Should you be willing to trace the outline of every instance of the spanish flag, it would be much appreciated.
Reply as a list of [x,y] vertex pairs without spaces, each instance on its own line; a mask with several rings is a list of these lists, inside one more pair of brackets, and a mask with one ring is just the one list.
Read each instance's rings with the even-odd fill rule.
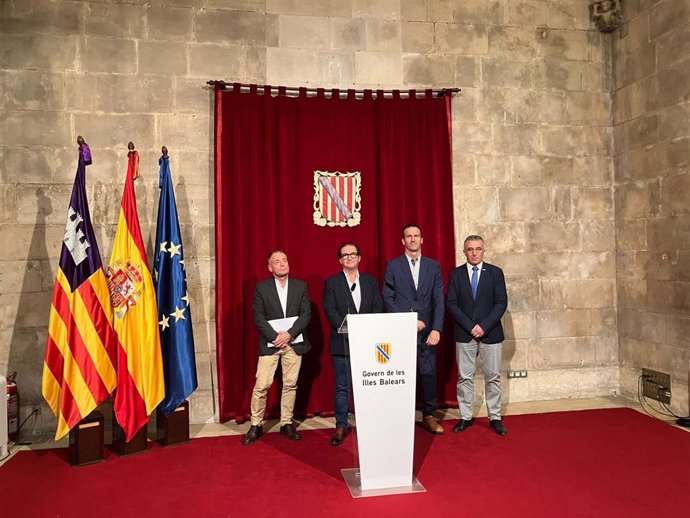
[[112,309],[100,255],[91,221],[85,186],[86,165],[91,163],[90,151],[86,143],[81,143],[77,171],[70,201],[51,307],[42,380],[42,394],[58,419],[55,439],[59,440],[109,396],[116,386],[116,352],[118,348],[118,338],[111,324]]
[[128,167],[117,228],[108,273],[108,286],[114,311],[114,327],[119,338],[120,346],[117,352],[117,389],[115,393],[114,410],[117,421],[125,433],[126,441],[130,441],[139,430],[148,422],[149,416],[164,397],[165,393],[155,291],[147,260],[138,218],[134,186],[134,181],[138,176],[139,157],[137,151],[130,151],[128,158]]

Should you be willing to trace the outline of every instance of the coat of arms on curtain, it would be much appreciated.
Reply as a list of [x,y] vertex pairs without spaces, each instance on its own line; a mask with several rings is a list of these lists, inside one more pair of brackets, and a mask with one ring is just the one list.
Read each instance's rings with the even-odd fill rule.
[[361,221],[361,172],[342,173],[338,172],[314,171],[314,208],[313,219],[315,224],[319,226],[358,226]]

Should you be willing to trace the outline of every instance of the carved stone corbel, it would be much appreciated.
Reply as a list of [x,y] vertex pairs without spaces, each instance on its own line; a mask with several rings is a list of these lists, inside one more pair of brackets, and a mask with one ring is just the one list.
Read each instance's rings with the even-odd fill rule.
[[615,31],[623,22],[623,18],[620,4],[622,0],[595,0],[590,3],[590,17],[600,31],[607,33]]

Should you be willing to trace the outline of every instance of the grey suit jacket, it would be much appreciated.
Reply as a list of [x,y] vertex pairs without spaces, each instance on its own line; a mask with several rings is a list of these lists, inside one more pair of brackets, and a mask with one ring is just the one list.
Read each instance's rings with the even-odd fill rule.
[[259,332],[259,355],[271,355],[276,353],[279,349],[267,346],[268,342],[273,342],[278,334],[267,321],[281,318],[298,317],[288,333],[294,338],[301,334],[305,338],[303,342],[292,345],[294,351],[300,355],[306,353],[311,347],[306,329],[311,317],[311,305],[308,293],[307,284],[303,281],[290,277],[288,279],[288,293],[286,309],[286,314],[283,313],[275,283],[275,279],[272,277],[256,284],[253,306],[255,325]]

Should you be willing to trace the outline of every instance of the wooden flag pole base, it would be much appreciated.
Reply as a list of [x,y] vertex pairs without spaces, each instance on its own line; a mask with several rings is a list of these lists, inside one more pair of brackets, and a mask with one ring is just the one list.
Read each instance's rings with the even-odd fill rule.
[[147,427],[143,426],[129,442],[126,442],[125,433],[116,420],[114,415],[113,417],[113,433],[112,450],[119,456],[125,456],[143,452],[147,450]]
[[74,467],[96,463],[104,460],[104,418],[102,413],[98,411],[94,411],[79,422],[69,433],[69,458],[70,464]]
[[171,414],[167,416],[159,409],[157,411],[157,442],[163,446],[168,446],[182,444],[189,441],[189,405],[188,401],[184,401],[181,405],[174,410]]

